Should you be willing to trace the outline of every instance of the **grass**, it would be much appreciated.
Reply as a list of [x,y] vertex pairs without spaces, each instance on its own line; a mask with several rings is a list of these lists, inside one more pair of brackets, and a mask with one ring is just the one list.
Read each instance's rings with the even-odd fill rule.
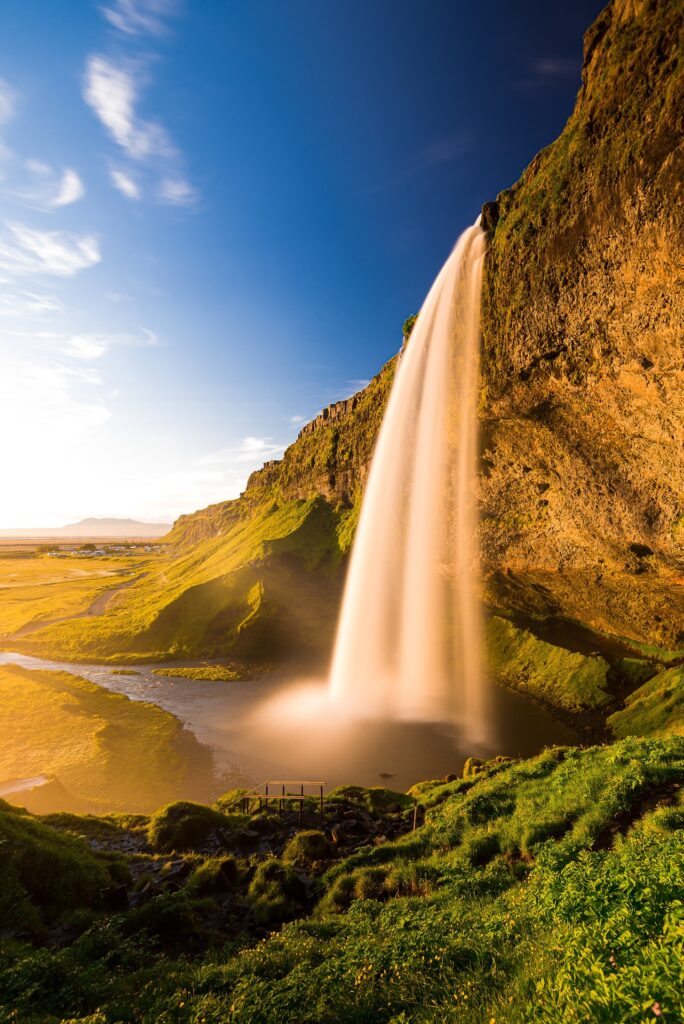
[[99,595],[141,574],[151,559],[140,555],[120,555],[87,559],[73,555],[55,558],[35,553],[26,557],[14,558],[0,555],[0,635],[9,636],[23,628],[63,617],[82,615]]
[[153,669],[153,673],[162,676],[214,681],[239,681],[245,677],[242,671],[225,665],[215,665],[208,665]]
[[[442,1022],[511,1024],[598,1021],[608,1024],[640,1024],[651,1019],[680,1020],[684,1011],[684,921],[680,904],[684,879],[684,739],[627,740],[603,747],[552,749],[526,761],[490,761],[469,777],[415,787],[425,807],[425,825],[396,841],[362,848],[343,860],[317,860],[313,875],[307,859],[190,854],[181,889],[163,891],[135,909],[97,910],[60,949],[13,939],[0,950],[0,1021],[51,1024],[61,1021],[230,1024],[385,1024]],[[220,931],[229,918],[238,929],[229,940]],[[43,914],[43,897],[32,896],[35,913]]]
[[27,777],[43,774],[56,776],[69,793],[89,809],[102,812],[123,809],[146,812],[181,796],[207,796],[213,783],[210,755],[175,717],[154,705],[132,700],[102,688],[86,680],[64,672],[31,670],[9,665],[0,667],[0,735],[4,736],[0,751],[0,778]]
[[552,645],[536,637],[527,630],[520,629],[501,617],[493,616],[487,624],[487,648],[491,669],[498,680],[524,693],[570,712],[578,713],[600,709],[611,702],[609,680],[610,664],[598,655],[587,656]]

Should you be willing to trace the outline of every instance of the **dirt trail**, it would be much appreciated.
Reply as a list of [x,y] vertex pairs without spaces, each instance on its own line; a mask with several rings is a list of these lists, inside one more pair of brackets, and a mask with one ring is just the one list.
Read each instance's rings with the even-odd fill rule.
[[74,615],[62,616],[29,622],[16,631],[12,636],[17,638],[26,636],[53,624],[79,618],[97,616],[103,614],[114,596],[141,580],[148,574],[142,573],[115,586],[98,595],[85,610]]

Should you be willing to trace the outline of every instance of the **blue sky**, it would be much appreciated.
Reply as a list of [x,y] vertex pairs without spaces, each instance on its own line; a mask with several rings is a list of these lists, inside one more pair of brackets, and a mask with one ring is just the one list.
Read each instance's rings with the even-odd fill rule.
[[240,493],[249,472],[280,451],[321,407],[356,390],[398,349],[403,318],[416,310],[457,236],[563,127],[580,83],[581,34],[603,5],[583,0],[568,5],[526,0],[481,0],[476,6],[445,0],[73,0],[23,0],[0,9],[0,413],[5,471],[0,527],[56,525],[92,514],[164,520]]

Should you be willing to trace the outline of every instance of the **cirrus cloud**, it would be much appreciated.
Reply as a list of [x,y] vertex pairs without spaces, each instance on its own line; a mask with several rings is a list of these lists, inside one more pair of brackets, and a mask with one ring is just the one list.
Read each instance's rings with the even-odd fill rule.
[[165,34],[168,29],[164,20],[178,13],[179,5],[175,0],[115,0],[110,5],[101,7],[100,11],[107,21],[115,28],[128,35],[147,35],[160,36]]
[[82,270],[90,268],[100,262],[101,256],[98,239],[93,235],[76,233],[68,231],[44,231],[32,228],[20,223],[9,223],[8,227],[13,241],[7,242],[0,237],[0,269],[10,276],[30,274],[44,274],[71,278]]
[[153,156],[173,157],[177,153],[165,129],[160,123],[139,118],[136,112],[140,83],[132,65],[117,64],[102,55],[92,55],[87,62],[83,93],[86,103],[91,107],[114,141],[134,159],[142,159]]
[[109,173],[113,185],[122,195],[129,199],[136,200],[140,198],[141,194],[140,188],[134,177],[129,173],[117,168],[111,168]]
[[[140,97],[145,78],[143,66],[138,62],[119,60],[96,54],[87,59],[83,85],[83,98],[94,112],[112,139],[125,153],[130,160],[150,167],[160,175],[160,182],[155,194],[161,202],[176,206],[192,207],[197,203],[198,193],[181,172],[181,155],[163,124],[157,120],[143,118],[138,112]],[[140,186],[131,173],[117,167],[109,171],[112,183],[126,198],[134,200],[141,197]]]

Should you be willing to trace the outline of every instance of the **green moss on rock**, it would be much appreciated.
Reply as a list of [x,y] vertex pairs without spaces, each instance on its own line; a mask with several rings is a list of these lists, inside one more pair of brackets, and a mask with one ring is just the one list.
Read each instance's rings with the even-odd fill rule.
[[587,656],[554,646],[539,639],[526,630],[519,629],[506,619],[494,615],[487,624],[487,646],[491,670],[498,681],[533,697],[570,712],[578,713],[597,710],[609,704],[611,700],[608,678],[610,666],[606,660],[596,655]]
[[684,666],[680,665],[657,673],[644,684],[627,697],[624,708],[608,717],[608,725],[615,737],[638,736],[657,736],[684,735]]

